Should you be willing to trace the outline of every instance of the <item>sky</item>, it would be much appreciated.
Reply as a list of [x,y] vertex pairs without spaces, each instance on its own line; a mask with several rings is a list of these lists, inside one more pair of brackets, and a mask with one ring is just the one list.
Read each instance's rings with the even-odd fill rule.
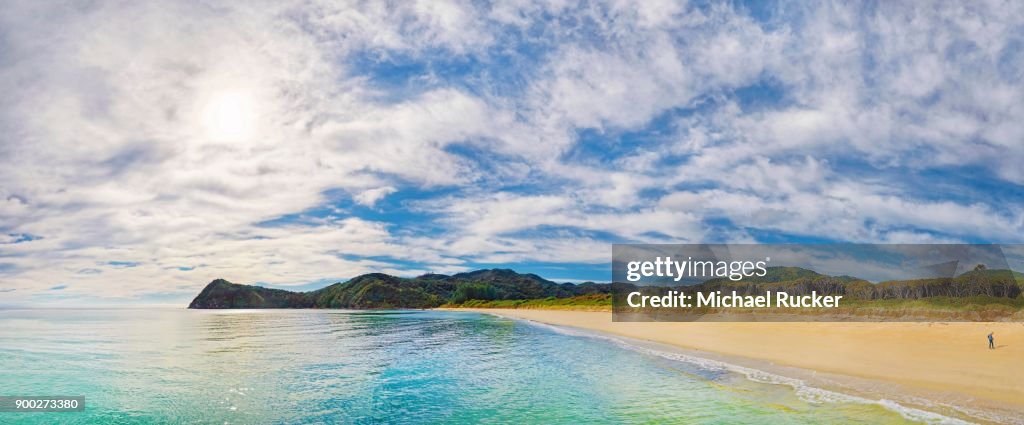
[[304,290],[372,271],[408,276],[503,266],[561,281],[608,280],[612,243],[955,243],[1022,243],[1024,236],[1024,2],[894,2],[454,1],[125,1],[49,2],[0,0],[0,305],[91,303],[185,303],[214,278]]

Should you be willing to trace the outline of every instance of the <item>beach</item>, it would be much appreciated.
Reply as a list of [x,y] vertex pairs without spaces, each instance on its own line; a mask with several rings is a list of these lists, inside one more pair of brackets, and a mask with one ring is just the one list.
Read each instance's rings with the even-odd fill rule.
[[[811,372],[805,376],[826,375],[829,383],[850,382],[849,387],[863,389],[867,383],[876,382],[881,392],[907,399],[934,400],[941,404],[984,416],[988,412],[999,412],[998,417],[1024,417],[1024,323],[817,323],[633,322],[613,322],[609,312],[515,309],[479,309],[473,311],[604,333],[750,361],[752,365],[793,368]],[[989,349],[985,336],[994,331],[996,349]]]

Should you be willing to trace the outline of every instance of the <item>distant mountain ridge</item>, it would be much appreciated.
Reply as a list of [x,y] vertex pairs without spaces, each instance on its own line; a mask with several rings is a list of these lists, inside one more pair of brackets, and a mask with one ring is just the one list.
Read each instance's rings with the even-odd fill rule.
[[448,302],[461,302],[472,299],[481,300],[511,300],[515,299],[562,298],[598,293],[610,293],[610,285],[589,282],[581,284],[556,283],[533,274],[521,274],[509,269],[485,269],[451,275],[427,274],[413,278],[402,278],[380,273],[366,274],[313,291],[297,292],[231,283],[223,279],[214,280],[205,287],[188,306],[193,309],[270,308],[327,308],[350,309],[426,308],[436,307]]
[[[268,308],[321,308],[354,309],[431,308],[448,303],[458,304],[471,300],[491,301],[500,300],[530,300],[550,298],[567,298],[586,295],[611,293],[614,284],[616,297],[636,289],[653,293],[660,289],[656,286],[641,286],[625,283],[603,284],[588,282],[581,284],[557,283],[533,274],[522,274],[509,269],[485,269],[451,275],[426,274],[413,278],[402,278],[380,273],[366,274],[313,291],[299,292],[237,284],[219,278],[208,284],[188,306],[194,309]],[[868,300],[891,299],[918,299],[934,297],[959,298],[981,296],[1013,299],[1021,296],[1024,285],[1024,275],[1010,270],[973,270],[954,277],[901,280],[873,283],[852,276],[829,276],[798,267],[769,267],[765,276],[749,278],[735,282],[725,278],[715,278],[688,287],[690,291],[735,291],[742,295],[756,295],[766,290],[784,291],[793,295],[805,295],[814,292],[824,295],[844,295],[852,299]]]

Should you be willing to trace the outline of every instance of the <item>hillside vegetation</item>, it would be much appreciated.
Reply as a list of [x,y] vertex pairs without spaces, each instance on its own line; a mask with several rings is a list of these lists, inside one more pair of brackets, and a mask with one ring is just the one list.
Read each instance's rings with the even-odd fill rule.
[[403,278],[377,273],[362,275],[342,283],[336,283],[316,291],[304,292],[293,292],[231,283],[222,279],[212,281],[192,302],[188,308],[205,309],[236,308],[325,308],[348,309],[432,308],[446,304],[454,305],[472,301],[494,301],[564,299],[593,294],[609,294],[611,285],[590,283],[578,284],[553,282],[532,274],[522,274],[506,269],[488,269],[452,275],[428,274],[413,278]]
[[[413,278],[403,278],[377,273],[363,275],[310,292],[296,292],[230,283],[222,279],[212,281],[192,302],[188,308],[209,309],[236,308],[332,308],[336,309],[459,308],[512,308],[606,310],[625,305],[624,296],[634,290],[657,296],[672,288],[615,283],[615,292],[610,284],[585,283],[579,284],[552,282],[534,274],[522,274],[506,269],[488,269],[452,275],[428,274]],[[697,285],[685,287],[686,291],[737,293],[741,295],[758,295],[768,291],[783,291],[793,295],[809,295],[812,291],[822,295],[844,295],[842,306],[827,313],[853,316],[876,315],[882,316],[907,315],[975,319],[1021,317],[1024,300],[1021,290],[1024,276],[1013,271],[977,269],[951,278],[915,279],[875,283],[849,276],[830,276],[795,267],[771,267],[765,276],[736,282],[726,279],[712,279]],[[814,308],[786,314],[821,314]]]

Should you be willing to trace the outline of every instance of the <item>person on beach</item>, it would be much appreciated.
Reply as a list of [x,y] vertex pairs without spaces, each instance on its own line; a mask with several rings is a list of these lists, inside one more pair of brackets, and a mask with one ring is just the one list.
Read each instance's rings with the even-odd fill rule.
[[994,335],[993,337],[994,332],[992,332],[987,336],[989,344],[989,349],[995,349],[994,342]]

